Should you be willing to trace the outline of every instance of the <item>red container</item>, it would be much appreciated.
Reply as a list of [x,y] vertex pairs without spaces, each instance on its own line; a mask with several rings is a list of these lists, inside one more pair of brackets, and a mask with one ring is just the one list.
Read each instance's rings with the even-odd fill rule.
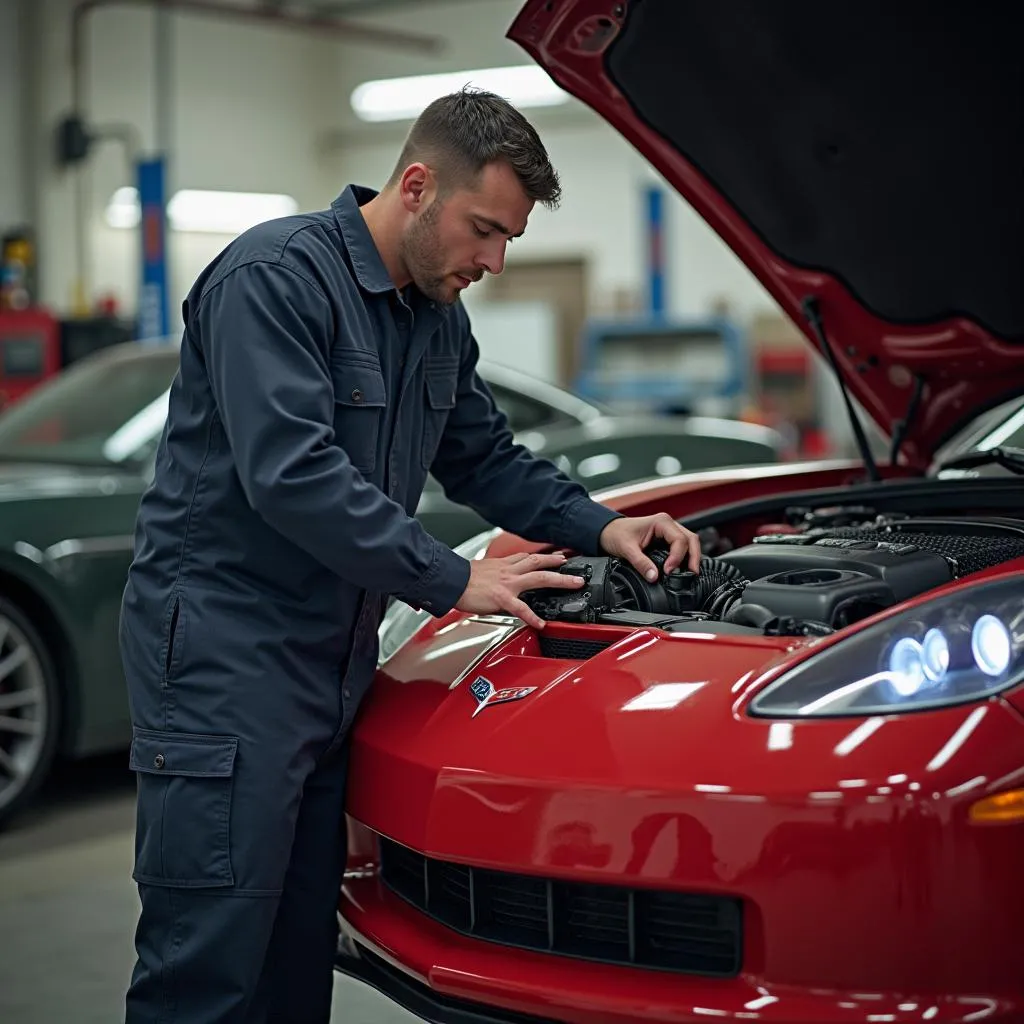
[[61,365],[60,322],[47,311],[36,309],[0,311],[0,411],[18,400],[43,381],[59,372]]

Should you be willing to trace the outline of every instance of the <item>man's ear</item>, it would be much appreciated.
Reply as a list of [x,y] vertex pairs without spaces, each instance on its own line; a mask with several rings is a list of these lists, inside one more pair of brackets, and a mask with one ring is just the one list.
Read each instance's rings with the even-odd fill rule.
[[421,162],[416,162],[409,165],[403,172],[399,182],[399,194],[404,207],[411,213],[421,212],[429,203],[432,196],[436,190],[436,185],[433,173],[427,165]]

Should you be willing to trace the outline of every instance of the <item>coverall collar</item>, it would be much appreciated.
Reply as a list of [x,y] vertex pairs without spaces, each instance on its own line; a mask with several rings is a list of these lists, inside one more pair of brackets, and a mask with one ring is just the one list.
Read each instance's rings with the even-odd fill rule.
[[377,191],[363,186],[349,185],[331,205],[350,257],[358,283],[367,292],[378,294],[396,290],[367,225],[360,211],[360,207],[377,196]]

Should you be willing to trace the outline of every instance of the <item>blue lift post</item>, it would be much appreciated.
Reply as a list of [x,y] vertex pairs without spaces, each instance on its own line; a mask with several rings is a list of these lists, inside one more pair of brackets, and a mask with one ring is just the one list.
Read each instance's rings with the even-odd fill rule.
[[665,259],[666,261],[663,209],[663,192],[660,187],[652,186],[647,189],[648,283],[649,314],[652,320],[662,320],[665,315]]
[[[719,316],[697,319],[676,319],[668,314],[664,189],[651,185],[645,192],[646,225],[647,313],[636,317],[589,321],[581,339],[580,372],[573,386],[581,396],[610,405],[638,406],[653,411],[674,411],[687,408],[698,410],[709,400],[739,401],[746,388],[748,373],[745,336],[729,318]],[[694,363],[699,360],[698,349],[702,348],[705,356],[713,348],[718,369],[711,380],[698,374],[689,379],[685,368],[687,347],[692,350]],[[658,349],[664,352],[674,349],[680,353],[680,373],[668,373],[644,367],[645,358]],[[613,360],[619,364],[616,374],[608,373],[608,363]],[[628,347],[630,354],[626,359],[621,355]]]
[[142,275],[139,308],[138,335],[141,342],[148,344],[164,343],[169,333],[167,247],[165,177],[165,163],[161,157],[140,161],[137,165],[137,184],[140,206],[140,216]]

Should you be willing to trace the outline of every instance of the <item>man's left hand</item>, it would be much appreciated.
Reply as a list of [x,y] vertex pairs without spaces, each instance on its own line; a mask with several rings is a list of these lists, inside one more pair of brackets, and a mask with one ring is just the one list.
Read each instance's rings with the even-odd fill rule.
[[654,562],[643,551],[657,538],[666,542],[670,549],[664,565],[666,575],[687,561],[690,571],[698,572],[701,558],[700,541],[696,534],[681,526],[665,512],[645,517],[621,517],[611,521],[600,534],[599,544],[606,553],[626,560],[648,580],[654,583],[658,578],[658,571]]

